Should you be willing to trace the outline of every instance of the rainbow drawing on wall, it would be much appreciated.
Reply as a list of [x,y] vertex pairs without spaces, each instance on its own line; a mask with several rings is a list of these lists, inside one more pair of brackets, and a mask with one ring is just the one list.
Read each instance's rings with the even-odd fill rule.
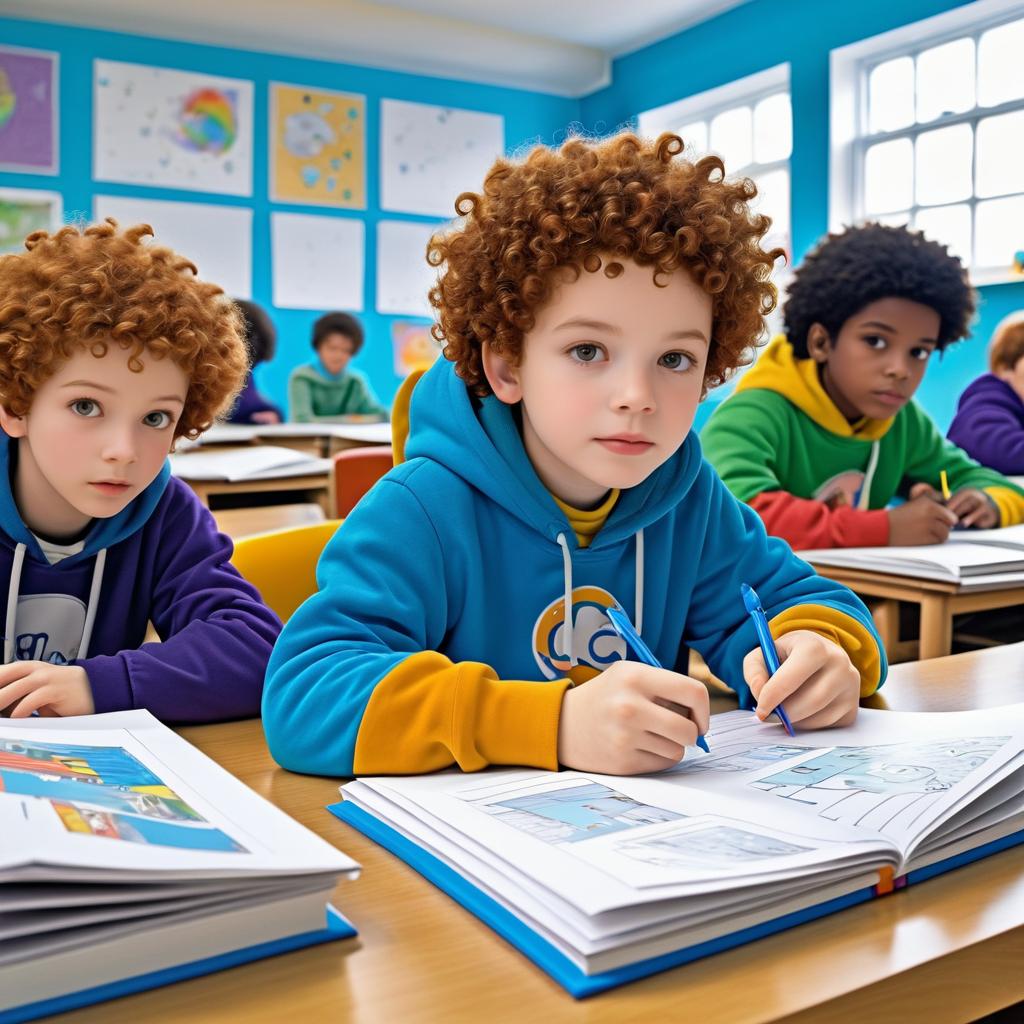
[[430,326],[422,323],[395,321],[391,327],[395,374],[403,379],[416,371],[429,369],[440,353],[440,348],[430,333]]
[[94,63],[94,176],[97,180],[248,196],[252,195],[253,82],[193,72],[97,59]]
[[237,139],[237,115],[236,111],[237,97],[234,91],[204,88],[194,92],[185,99],[180,112],[178,141],[184,148],[199,152],[222,154],[231,149]]
[[279,83],[270,83],[270,192],[272,201],[360,209],[366,207],[365,162],[365,96]]

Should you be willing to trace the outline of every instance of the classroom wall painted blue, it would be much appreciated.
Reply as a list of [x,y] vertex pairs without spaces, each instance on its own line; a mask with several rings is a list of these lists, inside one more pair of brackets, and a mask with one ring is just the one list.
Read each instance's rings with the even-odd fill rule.
[[[253,208],[253,299],[269,308],[280,332],[276,360],[256,370],[259,388],[283,405],[289,370],[314,358],[309,342],[311,324],[321,311],[278,310],[271,306],[270,214],[273,209],[362,218],[366,223],[364,309],[359,315],[366,329],[366,344],[353,365],[366,373],[381,399],[390,402],[401,380],[393,372],[390,331],[393,320],[410,320],[375,313],[376,224],[381,219],[429,222],[433,219],[383,211],[379,207],[378,144],[380,99],[389,98],[496,113],[504,116],[506,149],[514,150],[533,141],[556,143],[579,116],[579,101],[533,92],[357,66],[0,17],[0,41],[6,44],[56,51],[60,54],[60,173],[56,176],[0,173],[0,186],[54,190],[63,194],[65,217],[92,218],[94,194],[122,195]],[[255,82],[253,196],[238,197],[92,181],[92,61],[96,58],[142,63],[248,79]],[[268,198],[268,82],[278,81],[359,93],[366,95],[367,210],[330,212],[323,208],[271,203]]]
[[[634,119],[640,112],[710,89],[785,62],[790,64],[793,119],[793,150],[791,159],[793,254],[797,262],[828,229],[829,91],[829,54],[832,49],[962,6],[964,0],[861,0],[857,3],[822,3],[818,0],[751,0],[715,18],[614,61],[611,85],[582,99],[582,122],[594,130],[607,132]],[[979,316],[971,339],[957,345],[930,366],[917,397],[944,432],[955,411],[957,398],[968,382],[987,369],[986,346],[997,323],[1011,311],[1024,308],[1024,282],[982,287]],[[696,423],[699,428],[721,396],[713,393],[699,412]]]

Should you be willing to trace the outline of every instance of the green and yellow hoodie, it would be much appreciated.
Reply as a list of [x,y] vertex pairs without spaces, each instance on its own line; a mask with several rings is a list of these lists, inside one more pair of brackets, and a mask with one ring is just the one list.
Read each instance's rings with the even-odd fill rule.
[[886,545],[889,541],[889,519],[885,510],[894,497],[906,497],[912,484],[923,481],[938,489],[941,469],[946,471],[951,489],[982,488],[998,508],[1002,527],[1024,521],[1024,492],[998,473],[983,467],[942,436],[926,413],[912,400],[891,418],[848,422],[824,390],[813,359],[797,359],[787,338],[778,336],[769,344],[729,398],[713,414],[700,435],[704,452],[731,492],[759,512],[769,533],[786,539],[795,549]]

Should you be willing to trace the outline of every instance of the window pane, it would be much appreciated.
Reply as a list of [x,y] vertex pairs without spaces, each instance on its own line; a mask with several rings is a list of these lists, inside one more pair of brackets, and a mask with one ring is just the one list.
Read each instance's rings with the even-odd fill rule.
[[879,65],[869,73],[869,129],[871,133],[895,130],[911,125],[914,120],[914,69],[913,58],[902,57]]
[[964,38],[924,51],[917,57],[917,121],[922,122],[929,121],[948,113],[959,113],[972,109],[975,104],[975,58],[974,41],[969,38]]
[[973,133],[970,125],[964,124],[922,133],[916,140],[915,168],[916,174],[916,202],[923,205],[935,205],[967,198],[972,194],[972,157]]
[[[788,239],[790,228],[790,176],[788,170],[778,170],[752,177],[757,186],[759,195],[753,200],[753,208],[758,212],[770,217],[773,223],[770,232],[770,237],[784,236]],[[785,244],[782,242],[774,242],[771,244]]]
[[992,106],[1024,96],[1024,75],[1021,71],[1021,63],[1024,52],[1024,18],[990,30],[981,36],[978,52],[978,103],[985,106]]
[[887,226],[900,227],[909,226],[911,219],[909,211],[900,211],[902,212],[884,214],[871,218],[873,221]]
[[913,145],[910,139],[896,139],[868,148],[865,159],[865,207],[868,214],[902,210],[912,205],[913,197]]
[[678,129],[678,133],[682,138],[688,149],[692,149],[695,154],[701,156],[707,153],[708,141],[707,123],[703,121],[697,121],[685,125]]
[[[1024,192],[1024,110],[984,119],[978,123],[977,134],[976,193],[980,196],[991,196],[1013,192]],[[1024,223],[1021,230],[1024,242]],[[1019,76],[1024,78],[1024,69]]]
[[946,245],[952,255],[958,256],[967,266],[971,261],[971,211],[969,206],[965,204],[920,210],[915,217],[914,226],[930,239]]
[[743,106],[728,110],[712,119],[710,134],[710,148],[721,156],[725,164],[726,173],[732,175],[739,172],[752,161],[752,118],[750,106]]
[[789,93],[780,93],[773,96],[768,97],[757,104],[754,110],[754,159],[759,163],[769,163],[789,158],[792,147],[792,123]]
[[1021,249],[1021,227],[1024,223],[1024,195],[981,202],[977,205],[975,228],[975,264],[979,266],[1005,268],[1009,269],[1012,265],[1015,252]]

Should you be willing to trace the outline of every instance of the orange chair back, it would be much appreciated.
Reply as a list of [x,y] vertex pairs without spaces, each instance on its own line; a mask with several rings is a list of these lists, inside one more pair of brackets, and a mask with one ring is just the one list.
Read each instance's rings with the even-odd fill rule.
[[333,518],[344,518],[375,483],[393,467],[393,455],[391,446],[364,446],[344,449],[333,456],[332,476],[333,484],[332,493],[334,504],[332,514]]

